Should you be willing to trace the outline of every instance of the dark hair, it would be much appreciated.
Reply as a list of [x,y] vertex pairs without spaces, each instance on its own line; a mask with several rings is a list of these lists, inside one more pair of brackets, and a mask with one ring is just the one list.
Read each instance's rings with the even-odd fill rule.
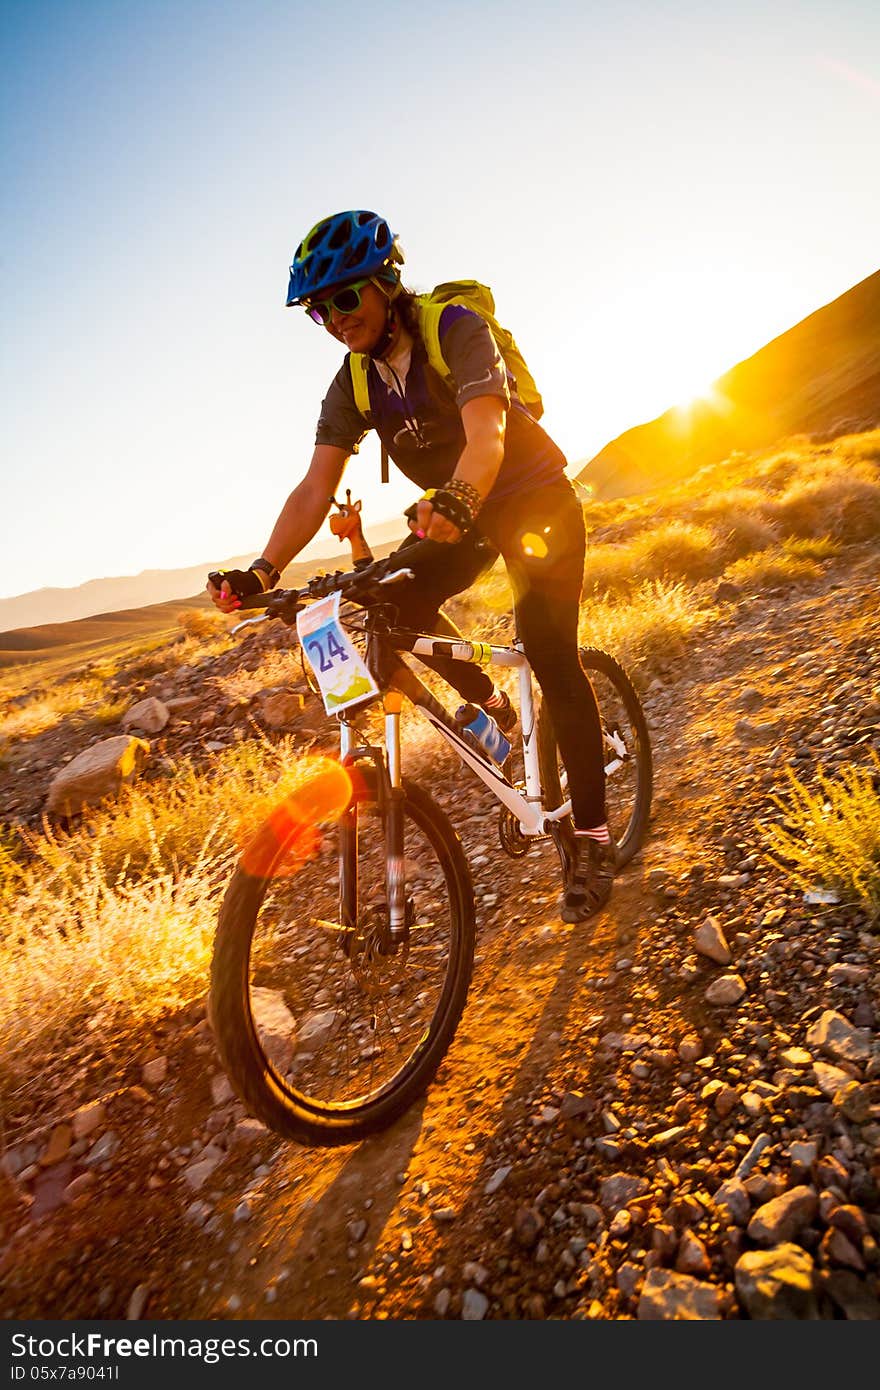
[[392,302],[394,310],[397,314],[403,327],[416,342],[422,342],[422,337],[419,324],[416,294],[402,285],[400,290]]

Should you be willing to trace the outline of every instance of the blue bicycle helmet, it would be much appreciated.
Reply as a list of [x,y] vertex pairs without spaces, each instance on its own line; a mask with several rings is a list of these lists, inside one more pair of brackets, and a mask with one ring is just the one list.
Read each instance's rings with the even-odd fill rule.
[[324,219],[311,229],[296,250],[290,270],[287,306],[298,305],[313,295],[354,280],[382,274],[393,281],[400,280],[396,265],[403,263],[403,256],[396,238],[386,221],[375,213],[364,210],[347,210]]

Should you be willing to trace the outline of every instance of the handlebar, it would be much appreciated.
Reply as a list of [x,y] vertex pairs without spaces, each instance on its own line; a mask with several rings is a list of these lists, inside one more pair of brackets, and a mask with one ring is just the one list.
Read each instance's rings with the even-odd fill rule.
[[[262,609],[266,611],[260,618],[247,620],[249,622],[272,618],[280,618],[291,624],[304,602],[325,597],[335,592],[341,592],[356,600],[360,597],[366,598],[370,587],[385,586],[415,577],[414,565],[449,548],[445,544],[425,539],[398,549],[389,555],[357,569],[313,576],[305,585],[297,589],[278,589],[242,597],[239,610]],[[222,580],[220,573],[210,576],[216,583]]]
[[381,561],[375,561],[359,570],[345,571],[338,570],[331,573],[313,576],[305,585],[297,589],[279,589],[242,598],[241,609],[264,608],[275,616],[274,610],[289,608],[307,601],[321,598],[338,591],[344,593],[384,581],[387,572],[389,556]]
[[[339,571],[314,576],[300,589],[277,589],[241,598],[240,609],[264,609],[263,613],[253,618],[245,619],[231,630],[234,634],[242,626],[277,618],[292,626],[304,602],[325,597],[335,592],[345,593],[356,602],[369,606],[368,590],[417,577],[421,561],[431,562],[441,553],[448,554],[450,544],[426,539],[403,544],[389,555],[350,571]],[[208,577],[219,587],[223,577],[221,573],[213,572]],[[492,550],[491,543],[484,538],[478,544]]]

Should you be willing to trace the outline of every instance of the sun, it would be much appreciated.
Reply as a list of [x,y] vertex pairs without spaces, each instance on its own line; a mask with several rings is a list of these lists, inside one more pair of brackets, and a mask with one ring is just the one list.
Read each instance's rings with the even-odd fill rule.
[[691,409],[698,405],[705,404],[717,405],[722,398],[717,389],[717,378],[704,378],[694,382],[686,391],[679,396],[675,403],[675,409]]

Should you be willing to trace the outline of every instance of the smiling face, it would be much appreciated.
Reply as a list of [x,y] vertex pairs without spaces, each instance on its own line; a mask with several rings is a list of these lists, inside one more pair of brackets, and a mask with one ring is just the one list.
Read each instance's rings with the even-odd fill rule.
[[[367,353],[372,350],[385,333],[388,319],[388,298],[374,285],[368,282],[360,290],[360,305],[351,312],[342,312],[332,305],[330,321],[325,325],[328,332],[345,345],[350,351]],[[331,302],[336,291],[332,290],[323,295],[315,296],[311,303]]]

